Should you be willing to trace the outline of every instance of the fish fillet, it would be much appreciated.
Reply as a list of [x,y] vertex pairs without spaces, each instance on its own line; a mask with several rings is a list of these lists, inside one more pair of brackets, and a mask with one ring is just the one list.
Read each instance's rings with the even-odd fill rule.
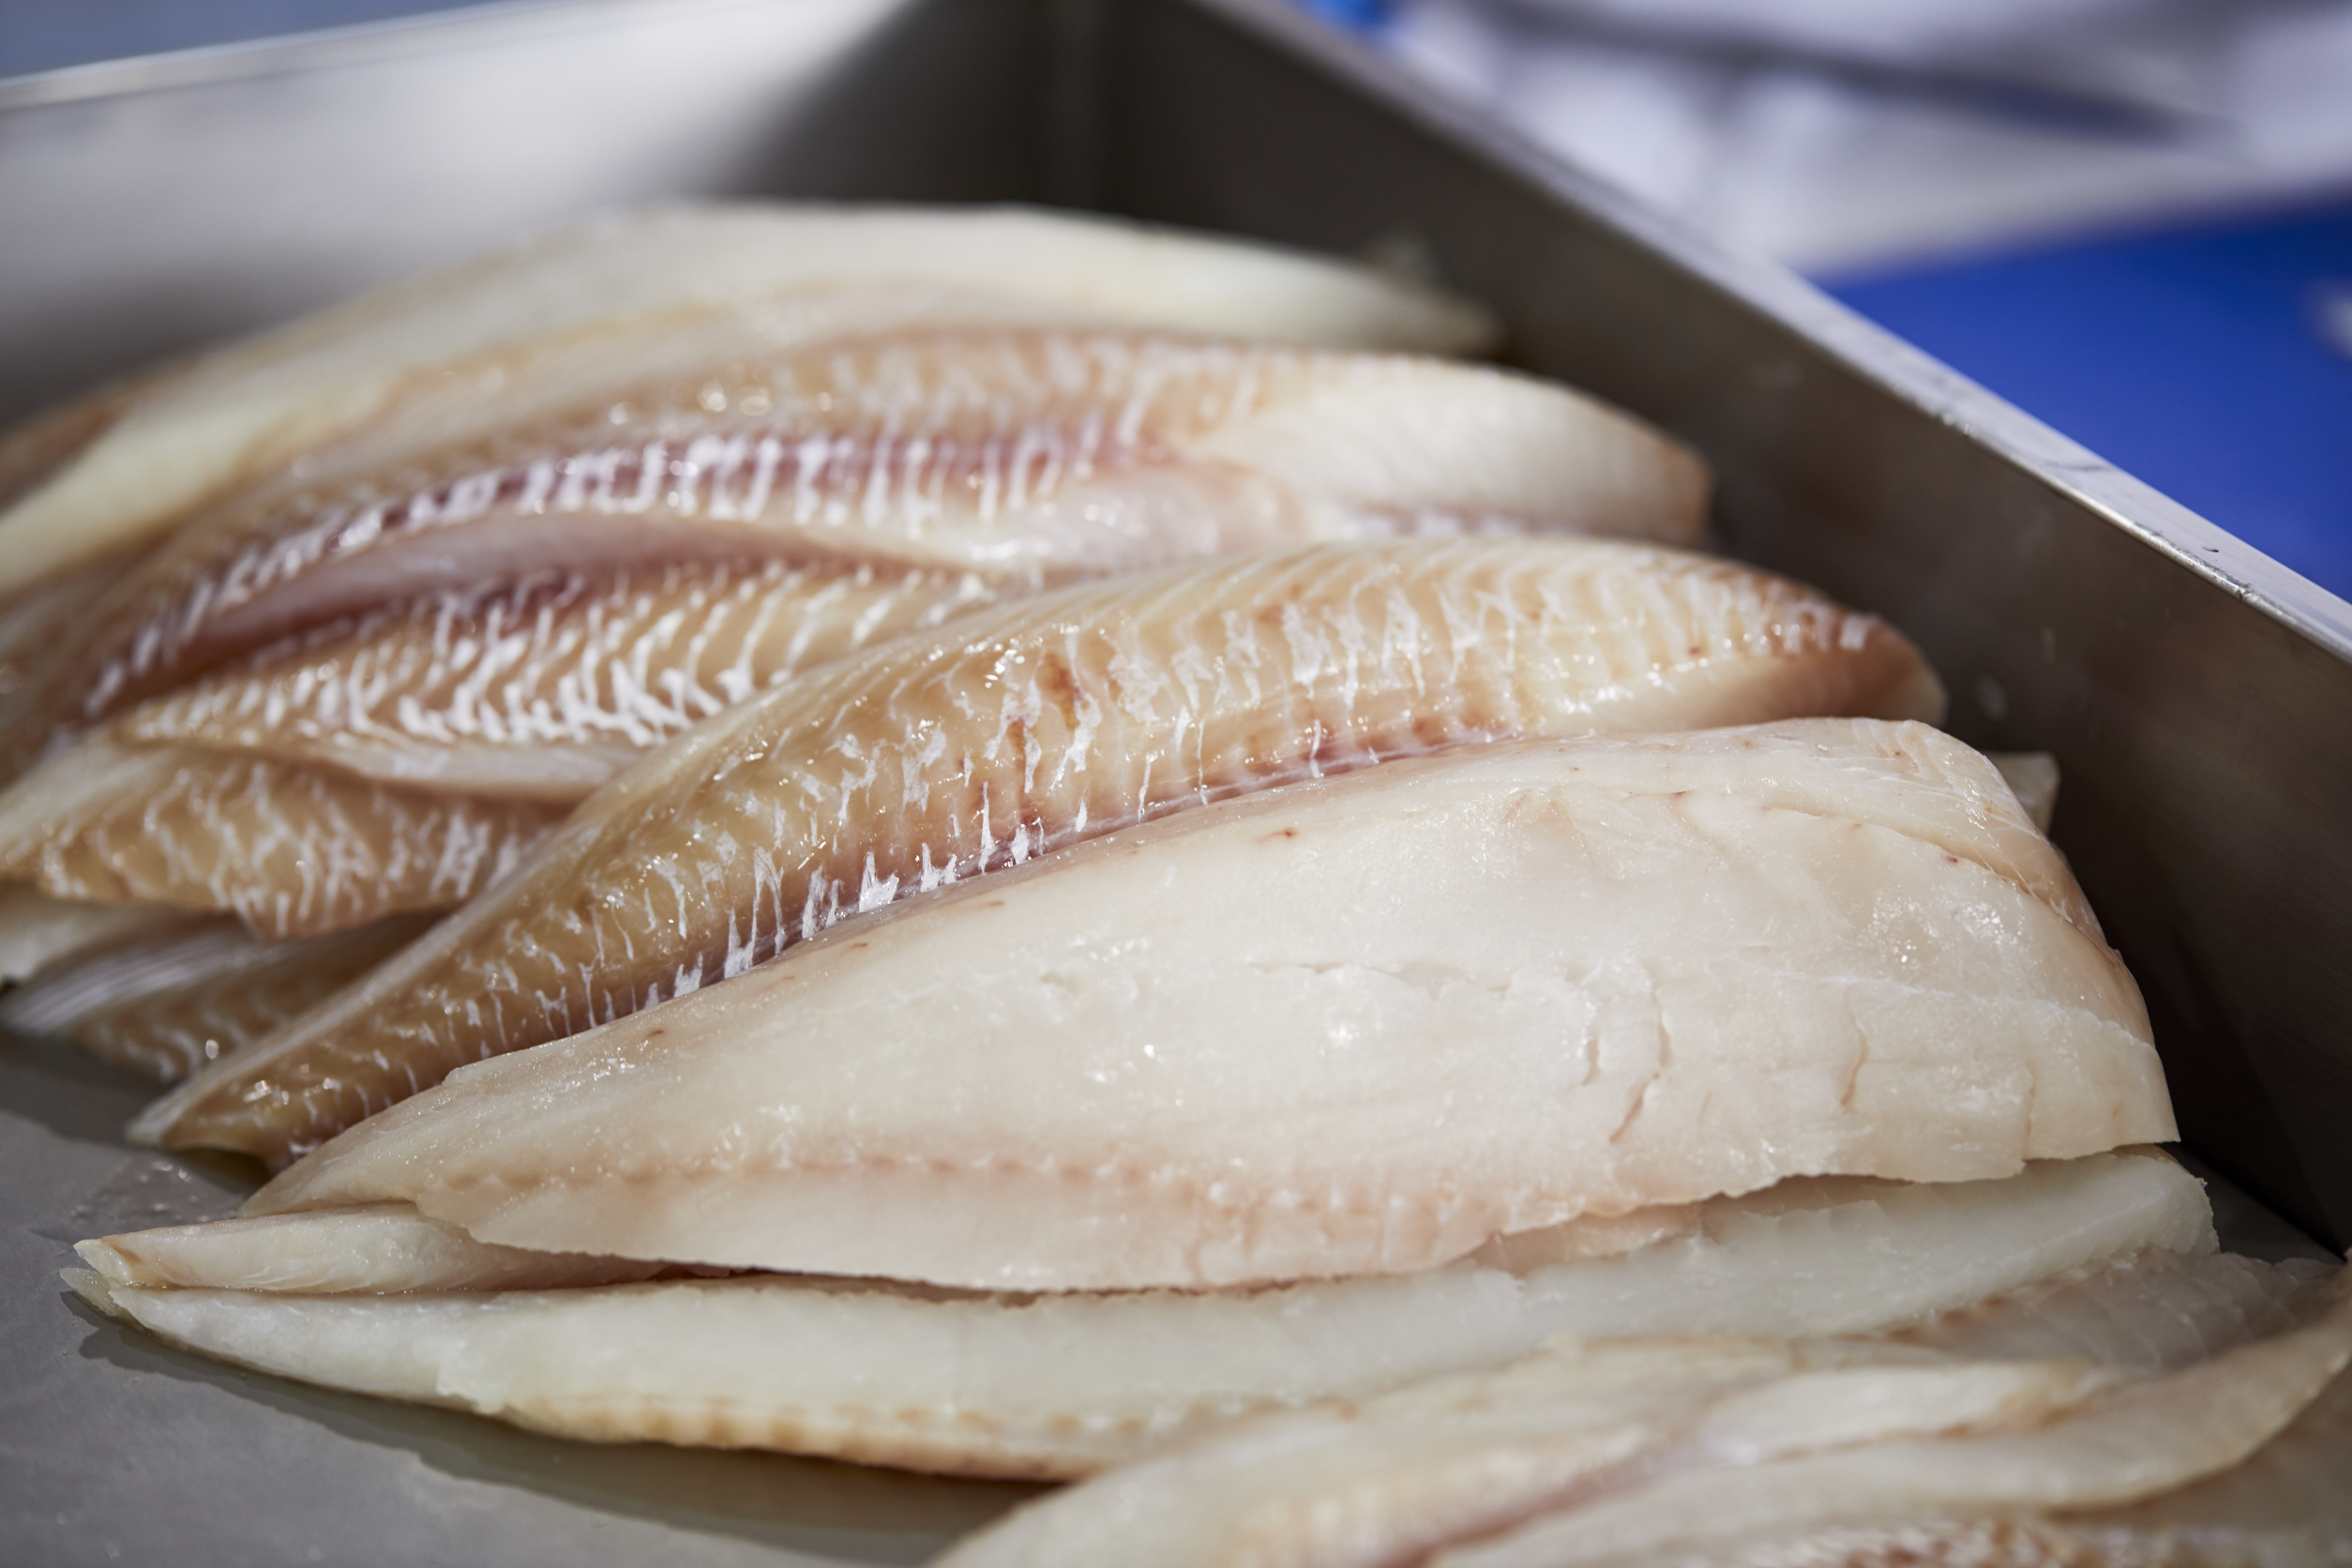
[[48,897],[23,884],[0,883],[0,988],[128,943],[183,929],[198,918],[163,907],[89,903]]
[[106,1063],[170,1083],[276,1031],[347,986],[424,931],[431,916],[399,916],[323,936],[264,944],[234,920],[217,917],[186,923],[168,937],[153,937],[63,966],[0,1000],[0,1026],[26,1034],[63,1037]]
[[653,378],[627,391],[413,453],[383,466],[240,503],[183,529],[151,562],[110,589],[81,641],[58,652],[6,711],[18,754],[268,641],[403,597],[505,581],[558,560],[577,569],[761,554],[799,561],[877,562],[1029,584],[1307,541],[1509,527],[1694,540],[1703,515],[1707,478],[1695,458],[1633,421],[1560,388],[1476,367],[1084,329],[932,327],[852,338]]
[[373,781],[342,772],[178,747],[135,748],[100,742],[64,754],[0,799],[0,878],[31,883],[51,898],[128,906],[154,905],[234,915],[265,942],[322,934],[402,913],[450,910],[519,866],[565,817],[563,805],[521,799],[477,798]]
[[758,205],[664,209],[590,224],[391,286],[208,356],[144,389],[126,411],[93,404],[22,436],[23,469],[48,478],[0,515],[0,595],[89,555],[142,540],[210,494],[375,415],[434,368],[594,324],[700,308],[723,308],[840,286],[958,289],[1018,305],[1047,304],[1086,317],[1308,343],[1452,352],[1473,351],[1492,339],[1491,319],[1473,306],[1355,267],[1269,249],[1094,219],[1018,210]]
[[[2352,1332],[2342,1304],[2270,1337],[2225,1339],[2183,1370],[2135,1379],[2086,1360],[1946,1360],[1890,1343],[1642,1339],[1553,1347],[1500,1370],[1428,1380],[1373,1399],[1253,1419],[1027,1507],[947,1554],[942,1568],[1098,1563],[1226,1568],[1278,1562],[1300,1568],[1372,1568],[1394,1563],[1742,1562],[1787,1564],[1984,1562],[2026,1567],[2077,1559],[1892,1553],[1885,1559],[1757,1547],[1776,1536],[1761,1516],[1819,1515],[1824,1477],[1847,1483],[1871,1524],[1918,1510],[1913,1524],[1885,1530],[1881,1543],[1936,1541],[1940,1508],[2045,1506],[2052,1496],[2162,1492],[2241,1461],[2301,1410],[2342,1364]],[[2219,1393],[2219,1421],[2200,1432],[2206,1401]]]
[[[314,1382],[447,1400],[490,1414],[536,1409],[536,1425],[578,1437],[747,1443],[972,1473],[1068,1476],[1092,1472],[1252,1409],[1373,1395],[1418,1379],[1512,1361],[1556,1334],[1868,1332],[2009,1290],[2051,1274],[2145,1248],[2210,1250],[2212,1234],[2199,1184],[2163,1155],[2129,1152],[2038,1165],[2003,1181],[1937,1185],[1802,1180],[1667,1216],[1667,1239],[1619,1250],[1619,1237],[1580,1235],[1593,1254],[1521,1267],[1482,1263],[1256,1291],[980,1296],[787,1276],[682,1282],[653,1289],[515,1296],[610,1270],[612,1279],[639,1278],[661,1265],[493,1247],[394,1204],[154,1229],[81,1245],[123,1310],[190,1348]],[[419,1308],[415,1292],[481,1292]],[[393,1388],[393,1365],[419,1367],[422,1380]],[[158,1292],[202,1290],[204,1303],[157,1301]],[[278,1304],[271,1296],[346,1296]]]
[[828,569],[757,562],[675,564],[632,574],[544,573],[490,590],[452,593],[396,607],[325,636],[306,637],[133,710],[109,727],[108,737],[127,746],[190,746],[224,754],[324,765],[392,783],[572,804],[636,757],[689,727],[811,668],[906,631],[925,629],[996,602],[1003,591],[976,575],[856,566]]
[[222,1072],[200,1076],[141,1119],[137,1136],[285,1159],[467,1062],[551,1039],[739,972],[840,919],[1165,812],[1260,786],[1467,742],[1522,734],[1675,728],[1823,712],[1932,716],[1941,705],[1933,676],[1899,635],[1787,580],[1705,557],[1598,541],[1495,539],[1325,547],[1090,586],[1005,607],[840,661],[682,736],[585,803],[522,877],[472,908],[338,1005]]
[[1205,1286],[1418,1270],[1465,1255],[1494,1235],[1758,1188],[1795,1173],[1961,1182],[2174,1134],[2137,988],[2096,933],[2062,865],[1982,758],[1925,727],[1846,720],[1681,736],[1489,746],[1247,796],[1063,851],[837,929],[745,975],[555,1045],[482,1063],[358,1125],[262,1189],[253,1214],[400,1199],[495,1244],[1003,1289]]

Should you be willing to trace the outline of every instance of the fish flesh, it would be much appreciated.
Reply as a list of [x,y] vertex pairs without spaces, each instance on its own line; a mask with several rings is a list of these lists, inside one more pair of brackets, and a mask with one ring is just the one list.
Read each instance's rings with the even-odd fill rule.
[[102,904],[50,898],[22,884],[0,883],[0,990],[121,945],[184,929],[196,918],[162,907]]
[[1468,1255],[1497,1235],[1756,1189],[1799,1173],[1963,1182],[2175,1134],[2141,1000],[2058,857],[1980,756],[1922,725],[1821,720],[1690,735],[1485,746],[1244,796],[1055,852],[839,927],[732,980],[541,1048],[481,1063],[354,1128],[264,1186],[249,1214],[399,1200],[496,1244],[1009,1290],[1210,1287],[1425,1269]]
[[1026,585],[1313,540],[1532,527],[1694,542],[1704,515],[1707,475],[1696,458],[1631,419],[1560,388],[1482,367],[1066,327],[932,326],[808,341],[798,332],[763,355],[727,332],[725,360],[652,374],[535,416],[482,410],[424,445],[375,432],[379,460],[342,459],[331,478],[304,474],[191,521],[91,611],[85,633],[50,657],[0,712],[18,764],[55,738],[273,640],[406,597],[506,581],[559,560],[577,570],[747,556],[974,573]]
[[1263,786],[1494,737],[1693,727],[1821,712],[1936,716],[1942,692],[1912,647],[1881,624],[1786,580],[1718,560],[1615,542],[1500,538],[1319,547],[1084,586],[997,609],[843,659],[686,733],[582,804],[527,870],[303,1026],[158,1103],[133,1131],[169,1145],[238,1148],[276,1165],[468,1062],[545,1042],[741,972],[839,920],[1161,814]]
[[1003,590],[978,575],[858,565],[836,568],[758,562],[677,563],[603,575],[550,570],[488,590],[460,591],[399,605],[323,635],[304,637],[131,710],[108,728],[107,737],[128,747],[177,746],[324,766],[394,784],[428,784],[456,792],[574,804],[637,757],[691,726],[818,665],[999,602]]
[[[2165,1155],[2137,1150],[2034,1165],[2004,1181],[1934,1185],[1820,1178],[1622,1220],[1581,1221],[1440,1270],[1244,1291],[1003,1296],[918,1290],[874,1282],[766,1275],[616,1290],[554,1289],[602,1270],[633,1280],[662,1265],[490,1246],[398,1204],[316,1211],[172,1228],[82,1244],[81,1256],[104,1279],[112,1306],[187,1348],[315,1383],[446,1403],[576,1437],[765,1446],[971,1474],[1068,1478],[1119,1464],[1250,1410],[1369,1396],[1420,1379],[1512,1362],[1560,1334],[1865,1333],[1970,1304],[2043,1277],[2148,1249],[2188,1265],[2214,1244],[2201,1186]],[[2227,1295],[2200,1344],[2219,1344],[2239,1298]]]
[[317,935],[402,914],[452,909],[520,866],[565,817],[563,805],[524,799],[477,798],[256,758],[228,758],[196,748],[134,748],[97,742],[73,753],[74,772],[63,779],[37,775],[0,800],[0,880],[31,884],[52,899],[233,914],[264,942]]
[[432,916],[399,916],[327,935],[271,943],[260,942],[234,919],[199,917],[179,924],[170,936],[154,936],[56,967],[0,1000],[0,1029],[66,1039],[99,1061],[169,1084],[182,1080],[197,1068],[265,1037],[355,980],[430,927]]
[[1007,309],[1050,307],[1079,318],[1343,347],[1473,353],[1493,341],[1493,319],[1480,308],[1425,287],[1298,253],[1095,218],[1018,210],[744,204],[661,209],[586,224],[377,291],[161,374],[125,400],[102,393],[19,432],[8,450],[13,502],[0,516],[0,596],[85,558],[142,543],[207,497],[378,415],[441,369],[598,324],[734,307],[852,286],[875,293],[951,290]]
[[[1644,1339],[1554,1347],[1504,1369],[1430,1380],[1372,1400],[1255,1418],[1025,1508],[950,1551],[941,1568],[1042,1567],[1116,1560],[1147,1568],[1284,1563],[1302,1568],[1369,1568],[1406,1562],[1486,1568],[1670,1562],[1794,1564],[2099,1561],[2031,1552],[2038,1530],[2066,1540],[2079,1508],[2138,1502],[2234,1468],[2266,1448],[2340,1376],[2352,1349],[2352,1303],[2339,1286],[2317,1314],[2269,1337],[2221,1341],[2212,1355],[2168,1373],[2135,1376],[2089,1359],[1954,1360],[1884,1341]],[[1893,1549],[1879,1557],[1832,1548],[1840,1526]],[[2285,1279],[2283,1293],[2308,1296],[2301,1280]]]

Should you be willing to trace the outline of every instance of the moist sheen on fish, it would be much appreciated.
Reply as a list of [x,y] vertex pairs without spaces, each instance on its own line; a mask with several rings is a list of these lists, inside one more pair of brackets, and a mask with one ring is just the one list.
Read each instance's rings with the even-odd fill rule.
[[659,209],[592,222],[385,288],[193,362],[97,394],[10,434],[0,452],[0,596],[82,559],[147,539],[204,497],[398,406],[443,369],[585,328],[855,289],[888,295],[955,291],[967,315],[1050,309],[1073,318],[1349,347],[1474,353],[1493,339],[1492,320],[1480,309],[1425,287],[1293,252],[1095,218],[1011,209],[743,204]]
[[248,1206],[256,1214],[397,1199],[495,1244],[1010,1290],[1213,1286],[1422,1269],[1468,1254],[1494,1235],[1754,1189],[1799,1173],[1962,1182],[2174,1134],[2144,1007],[2058,859],[1983,759],[1923,726],[1817,720],[1690,735],[1486,746],[1249,795],[1059,852],[836,929],[742,976],[563,1042],[480,1064],[354,1128],[273,1181]]
[[842,919],[1167,812],[1256,788],[1473,742],[1525,735],[1685,728],[1826,712],[1934,717],[1942,693],[1912,647],[1882,625],[1785,580],[1706,557],[1611,542],[1503,538],[1320,547],[1083,587],[991,611],[834,664],[683,735],[588,800],[525,870],[337,1005],[220,1073],[202,1075],[141,1120],[139,1133],[171,1144],[240,1148],[277,1164],[466,1062],[544,1042],[736,974]]
[[91,608],[82,630],[0,707],[0,734],[23,760],[53,739],[269,641],[405,597],[507,580],[558,561],[581,568],[753,555],[975,572],[1027,584],[1309,540],[1507,526],[1693,540],[1703,512],[1707,479],[1694,457],[1634,421],[1559,387],[1482,368],[1075,327],[928,326],[825,338],[780,328],[768,354],[749,332],[729,331],[716,360],[686,364],[666,337],[659,370],[550,408],[517,407],[505,381],[479,394],[476,418],[412,411],[425,431],[372,430],[192,520]]

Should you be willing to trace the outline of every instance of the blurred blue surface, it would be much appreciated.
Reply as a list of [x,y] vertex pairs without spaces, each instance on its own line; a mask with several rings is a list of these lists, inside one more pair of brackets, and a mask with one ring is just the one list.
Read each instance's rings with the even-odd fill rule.
[[2340,596],[2352,597],[2352,203],[2220,225],[2193,227],[1827,283],[1837,297]]
[[478,0],[0,0],[0,78],[131,56],[372,22],[460,7]]

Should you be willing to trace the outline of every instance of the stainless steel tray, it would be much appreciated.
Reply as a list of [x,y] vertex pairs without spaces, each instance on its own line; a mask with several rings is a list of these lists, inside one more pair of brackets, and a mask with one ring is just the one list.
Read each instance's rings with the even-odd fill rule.
[[[596,206],[696,192],[1061,202],[1341,250],[1415,257],[1503,311],[1518,361],[1593,388],[1697,442],[1722,477],[1718,526],[1733,550],[1886,613],[1920,640],[1955,691],[1952,729],[1983,746],[2055,750],[2067,775],[2056,832],[2148,997],[2190,1146],[2280,1213],[2341,1248],[2352,1222],[2352,609],[1767,265],[1738,260],[1430,98],[1274,0],[608,0],[485,12],[0,82],[0,418],[125,367]],[[228,1168],[127,1152],[114,1137],[140,1093],[44,1047],[0,1048],[0,1557],[27,1562],[910,1561],[1022,1493],[767,1456],[555,1444],[468,1417],[329,1395],[177,1356],[66,1303],[53,1276],[82,1235],[224,1211],[239,1188]]]

